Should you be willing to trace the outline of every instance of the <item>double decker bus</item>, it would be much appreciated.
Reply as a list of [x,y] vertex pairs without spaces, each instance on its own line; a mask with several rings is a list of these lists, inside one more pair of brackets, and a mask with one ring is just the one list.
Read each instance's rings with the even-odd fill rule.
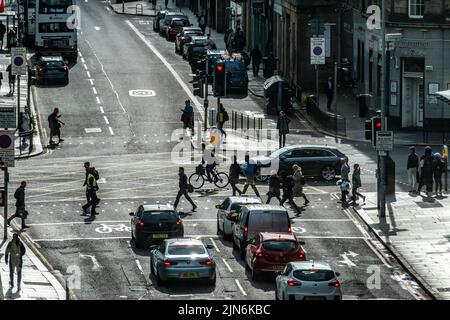
[[38,55],[60,55],[70,61],[76,61],[77,57],[77,30],[75,27],[75,14],[75,10],[73,6],[76,0],[36,0],[36,9],[35,13],[36,17],[35,24],[36,28],[35,35],[35,48]]

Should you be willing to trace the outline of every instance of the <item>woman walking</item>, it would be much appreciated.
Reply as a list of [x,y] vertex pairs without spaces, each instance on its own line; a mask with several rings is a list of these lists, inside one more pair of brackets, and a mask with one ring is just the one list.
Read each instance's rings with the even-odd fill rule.
[[294,172],[293,177],[294,181],[293,196],[296,197],[303,197],[305,201],[304,206],[308,205],[309,201],[303,191],[303,186],[305,182],[304,179],[301,169],[302,168],[297,165],[293,165],[292,169],[293,169]]
[[433,176],[435,184],[435,193],[436,195],[440,194],[442,197],[442,174],[444,173],[445,169],[445,162],[443,161],[440,153],[436,153],[434,154],[433,165]]
[[230,184],[232,188],[233,194],[233,196],[235,196],[237,191],[240,197],[242,193],[242,191],[236,186],[239,182],[239,177],[241,170],[241,169],[238,163],[237,162],[237,158],[235,154],[233,157],[233,162],[230,166],[229,170]]
[[365,201],[366,197],[360,193],[358,191],[358,187],[359,189],[362,185],[361,183],[360,172],[360,168],[359,164],[354,164],[354,170],[352,176],[352,198],[353,204],[356,204],[357,197],[359,197],[363,198],[363,202],[365,203]]
[[286,137],[286,136],[289,132],[289,127],[290,119],[287,118],[285,113],[281,110],[277,123],[277,128],[279,132],[279,148],[285,147]]
[[53,136],[57,135],[58,139],[58,144],[64,141],[64,139],[61,139],[61,134],[60,129],[62,125],[66,124],[60,120],[61,115],[59,113],[59,108],[54,108],[54,111],[48,117],[49,126],[50,130],[50,139],[49,144],[51,145],[56,143],[53,140]]

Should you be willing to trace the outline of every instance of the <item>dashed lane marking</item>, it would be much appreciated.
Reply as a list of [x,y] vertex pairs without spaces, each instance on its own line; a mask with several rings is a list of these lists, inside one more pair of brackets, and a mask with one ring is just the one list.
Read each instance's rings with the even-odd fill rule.
[[93,79],[88,79],[90,82],[92,86],[94,86],[94,82]]
[[86,64],[83,64],[84,67],[87,72],[88,68]]
[[114,136],[114,132],[113,129],[109,126],[108,128],[112,136],[113,134]]
[[100,108],[100,112],[103,113],[105,113],[103,107],[102,106],[98,107]]
[[88,133],[100,133],[102,132],[101,128],[85,128],[85,132]]
[[85,63],[85,61],[83,57],[82,56],[81,61],[84,65]]
[[231,267],[228,263],[223,257],[222,260],[225,265],[231,274],[232,272],[233,274],[233,271]]
[[210,239],[210,240],[214,247],[217,252],[220,253],[220,251],[214,240],[211,238]]
[[98,94],[96,88],[94,87],[92,87],[92,89],[94,93],[94,95],[97,95]]
[[107,117],[105,115],[104,118],[105,122],[108,126],[109,125],[109,121]]
[[242,294],[245,296],[247,296],[247,294],[244,290],[238,279],[235,279],[235,281]]
[[[71,241],[92,240],[114,240],[129,239],[130,241],[131,237],[129,236],[107,236],[103,237],[84,237],[62,238],[48,238],[32,239],[33,242],[58,242]],[[185,235],[186,238],[191,238],[198,239],[215,237],[218,238],[218,236],[216,235]]]
[[97,95],[96,98],[97,104],[101,104],[101,101],[99,97]]
[[86,71],[88,78],[91,78],[91,75],[89,71]]

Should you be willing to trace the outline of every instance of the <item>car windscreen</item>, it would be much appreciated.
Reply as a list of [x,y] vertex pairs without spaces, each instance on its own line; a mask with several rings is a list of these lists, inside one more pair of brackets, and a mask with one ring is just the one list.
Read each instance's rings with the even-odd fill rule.
[[173,211],[145,211],[143,215],[143,219],[144,223],[151,223],[166,222],[170,222],[175,223],[177,219],[177,214]]
[[230,208],[230,212],[231,211],[239,212],[242,206],[242,205],[253,204],[257,204],[262,203],[257,201],[253,202],[249,201],[250,202],[244,202],[246,203],[241,202],[237,202],[232,204]]
[[61,61],[47,61],[43,62],[43,65],[47,68],[59,68],[64,66],[64,63]]
[[249,229],[252,233],[263,232],[288,232],[289,222],[287,213],[283,211],[265,211],[263,212],[259,212],[250,214],[249,224]]
[[166,25],[171,24],[169,23],[173,20],[171,19],[178,18],[182,18],[185,16],[181,15],[166,15],[166,18],[165,16],[164,21]]
[[188,20],[174,20],[176,21],[172,21],[172,26],[176,26],[180,27],[187,26],[189,24]]
[[194,54],[195,53],[200,54],[205,52],[206,50],[207,49],[203,46],[194,46],[192,50]]
[[273,152],[270,156],[272,158],[276,158],[278,157],[285,152],[291,149],[289,148],[282,148],[280,149],[279,149]]
[[169,245],[167,250],[167,254],[170,255],[194,255],[196,254],[199,255],[207,253],[203,245],[185,245],[175,244],[173,245]]
[[262,243],[262,247],[267,251],[272,251],[283,252],[296,250],[298,247],[298,243],[294,241],[284,240],[267,240]]
[[314,281],[312,282],[328,281],[334,278],[335,275],[333,271],[329,270],[319,270],[313,269],[315,270],[296,270],[293,272],[293,276],[298,279],[304,281]]

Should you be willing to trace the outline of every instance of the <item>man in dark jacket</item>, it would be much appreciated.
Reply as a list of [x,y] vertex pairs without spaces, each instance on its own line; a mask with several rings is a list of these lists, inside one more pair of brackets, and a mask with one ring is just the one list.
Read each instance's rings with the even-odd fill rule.
[[417,181],[417,177],[419,164],[419,160],[417,155],[415,152],[415,147],[410,147],[410,153],[407,160],[407,168],[409,187],[409,191],[410,193],[415,192],[416,188]]
[[327,110],[329,110],[331,109],[331,105],[333,100],[334,90],[334,84],[332,78],[333,77],[329,77],[327,82],[326,85],[327,103]]
[[273,170],[271,175],[269,179],[269,187],[268,198],[265,204],[269,204],[272,198],[275,197],[279,200],[280,204],[281,203],[280,192],[281,179],[280,178],[275,170]]
[[283,196],[280,202],[280,204],[282,207],[287,200],[288,202],[291,206],[297,213],[298,216],[302,213],[301,210],[294,201],[293,197],[293,193],[294,183],[292,176],[288,176],[286,172],[283,171],[282,174],[283,194]]
[[258,45],[255,45],[254,49],[251,51],[250,56],[252,62],[253,72],[254,77],[258,77],[259,70],[261,61],[262,61],[262,54],[260,50],[259,49]]
[[3,22],[0,21],[0,44],[1,42],[0,50],[3,50],[4,38],[4,37],[6,33],[6,27],[3,23]]
[[87,214],[87,210],[90,206],[91,210],[91,216],[97,215],[99,214],[95,211],[97,206],[100,201],[100,200],[97,196],[97,191],[99,190],[97,182],[97,179],[98,175],[96,175],[96,171],[94,167],[90,167],[88,171],[87,182],[87,190],[90,196],[86,198],[90,200],[86,203],[86,204],[82,206],[83,211],[83,215]]
[[13,288],[14,286],[14,272],[17,271],[17,281],[18,291],[22,290],[21,289],[22,269],[23,262],[23,258],[22,258],[26,251],[25,247],[19,237],[17,233],[13,234],[13,239],[9,242],[5,251],[5,261],[8,266],[9,264],[10,278],[10,287]]
[[188,179],[183,167],[179,167],[179,190],[174,204],[174,208],[176,209],[178,205],[180,199],[182,195],[184,195],[186,199],[193,206],[192,211],[195,212],[197,208],[197,207],[193,201],[190,197],[188,193]]
[[237,163],[237,159],[236,155],[234,156],[233,157],[233,162],[230,166],[229,171],[230,184],[232,188],[233,194],[234,197],[236,194],[236,191],[240,196],[243,192],[236,186],[239,182],[239,178],[241,171],[240,165]]
[[433,167],[432,169],[433,162],[433,158],[432,151],[431,147],[427,146],[425,149],[424,155],[421,157],[420,162],[421,171],[420,176],[420,181],[418,189],[418,192],[420,195],[421,189],[425,184],[426,188],[426,195],[429,196],[432,191],[433,187]]
[[22,229],[28,228],[30,227],[25,224],[25,221],[28,215],[28,213],[25,209],[25,195],[26,181],[22,181],[20,186],[16,189],[14,196],[16,200],[16,213],[11,216],[7,221],[7,224],[10,225],[10,221],[16,217],[20,217],[22,220]]
[[283,111],[281,111],[277,123],[277,128],[279,131],[279,148],[281,148],[285,146],[286,135],[289,133],[289,127],[290,119],[288,119]]

